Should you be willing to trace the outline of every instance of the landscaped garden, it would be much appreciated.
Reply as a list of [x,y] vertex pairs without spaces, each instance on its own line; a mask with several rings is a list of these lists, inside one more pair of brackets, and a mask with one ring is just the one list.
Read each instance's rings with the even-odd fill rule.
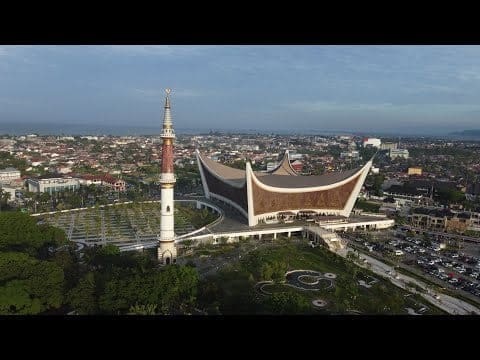
[[[304,244],[293,244],[286,242],[283,246],[265,247],[254,250],[228,266],[203,280],[204,284],[200,287],[199,302],[209,313],[234,314],[351,314],[407,314],[413,310],[417,313],[423,307],[421,314],[444,314],[440,310],[422,300],[395,286],[386,280],[321,247],[313,249]],[[298,269],[308,269],[298,278],[305,286],[292,287],[291,281],[286,278],[286,272]],[[308,283],[313,283],[316,277],[322,286],[313,286],[307,290],[300,287],[309,288]],[[327,281],[325,274],[335,274],[336,278]],[[314,306],[315,301],[320,299],[324,306]],[[360,286],[359,281],[369,286]],[[315,272],[321,273],[318,278]]]

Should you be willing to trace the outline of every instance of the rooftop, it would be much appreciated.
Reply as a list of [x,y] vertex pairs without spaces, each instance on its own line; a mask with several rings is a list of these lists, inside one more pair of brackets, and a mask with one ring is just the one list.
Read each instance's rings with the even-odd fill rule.
[[8,167],[4,169],[0,169],[0,173],[5,173],[7,172],[20,171],[15,168],[11,167]]
[[[285,158],[289,155],[286,155],[279,166],[270,173],[254,172],[257,179],[264,184],[268,186],[283,188],[306,188],[330,185],[344,180],[357,173],[361,167],[346,171],[328,173],[323,175],[305,176],[300,176],[286,164]],[[207,157],[203,156],[199,152],[199,156],[204,165],[219,177],[238,186],[243,184],[246,178],[246,174],[245,170],[228,167],[212,160]]]

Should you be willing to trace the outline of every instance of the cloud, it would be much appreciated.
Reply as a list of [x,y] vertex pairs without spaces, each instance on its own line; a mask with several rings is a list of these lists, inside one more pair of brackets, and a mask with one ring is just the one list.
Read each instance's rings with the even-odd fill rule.
[[215,47],[216,46],[195,45],[197,46],[175,45],[111,45],[107,46],[102,46],[96,47],[102,51],[106,50],[115,53],[130,56],[135,56],[139,55],[167,57],[178,56],[190,56],[202,53]]
[[391,109],[393,105],[389,103],[368,104],[366,103],[343,103],[323,101],[301,101],[288,104],[286,106],[294,110],[308,112],[319,112],[342,111],[371,111],[386,110]]
[[209,94],[211,92],[207,91],[200,91],[188,89],[180,89],[175,91],[174,89],[172,92],[172,96],[179,97],[192,97],[205,96]]
[[480,79],[480,70],[478,69],[464,69],[466,70],[462,70],[457,73],[457,77],[459,80],[466,81],[479,81]]
[[374,103],[346,103],[319,101],[301,101],[288,104],[285,105],[292,110],[310,113],[333,112],[387,112],[391,114],[410,113],[426,114],[439,113],[444,113],[448,112],[452,113],[465,112],[473,112],[480,111],[480,104],[458,104],[435,103],[413,104]]
[[452,94],[468,94],[459,87],[443,85],[440,85],[424,83],[425,84],[413,84],[409,86],[404,88],[403,91],[407,94],[433,94],[437,93],[454,95]]

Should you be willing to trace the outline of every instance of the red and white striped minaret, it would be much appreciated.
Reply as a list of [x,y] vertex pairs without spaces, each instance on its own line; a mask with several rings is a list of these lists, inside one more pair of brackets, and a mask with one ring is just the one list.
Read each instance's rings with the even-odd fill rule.
[[169,95],[172,90],[166,89],[166,96],[164,110],[163,130],[161,136],[163,142],[162,147],[161,174],[160,178],[161,188],[161,217],[160,232],[158,252],[158,259],[161,264],[167,265],[176,262],[177,253],[175,245],[174,220],[174,185],[176,181],[174,173],[173,148],[173,141],[175,136],[172,124]]

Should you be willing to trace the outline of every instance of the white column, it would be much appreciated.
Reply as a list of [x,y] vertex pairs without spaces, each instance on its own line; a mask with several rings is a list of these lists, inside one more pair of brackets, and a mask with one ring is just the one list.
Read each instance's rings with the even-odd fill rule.
[[251,172],[252,172],[251,166],[249,161],[247,161],[246,164],[246,175],[247,193],[248,221],[248,225],[250,226],[254,226],[258,224],[258,220],[254,215],[254,203],[253,198],[252,181],[253,181]]
[[173,192],[173,188],[162,188],[161,191],[161,227],[161,236],[160,241],[165,241],[174,240],[174,211]]

